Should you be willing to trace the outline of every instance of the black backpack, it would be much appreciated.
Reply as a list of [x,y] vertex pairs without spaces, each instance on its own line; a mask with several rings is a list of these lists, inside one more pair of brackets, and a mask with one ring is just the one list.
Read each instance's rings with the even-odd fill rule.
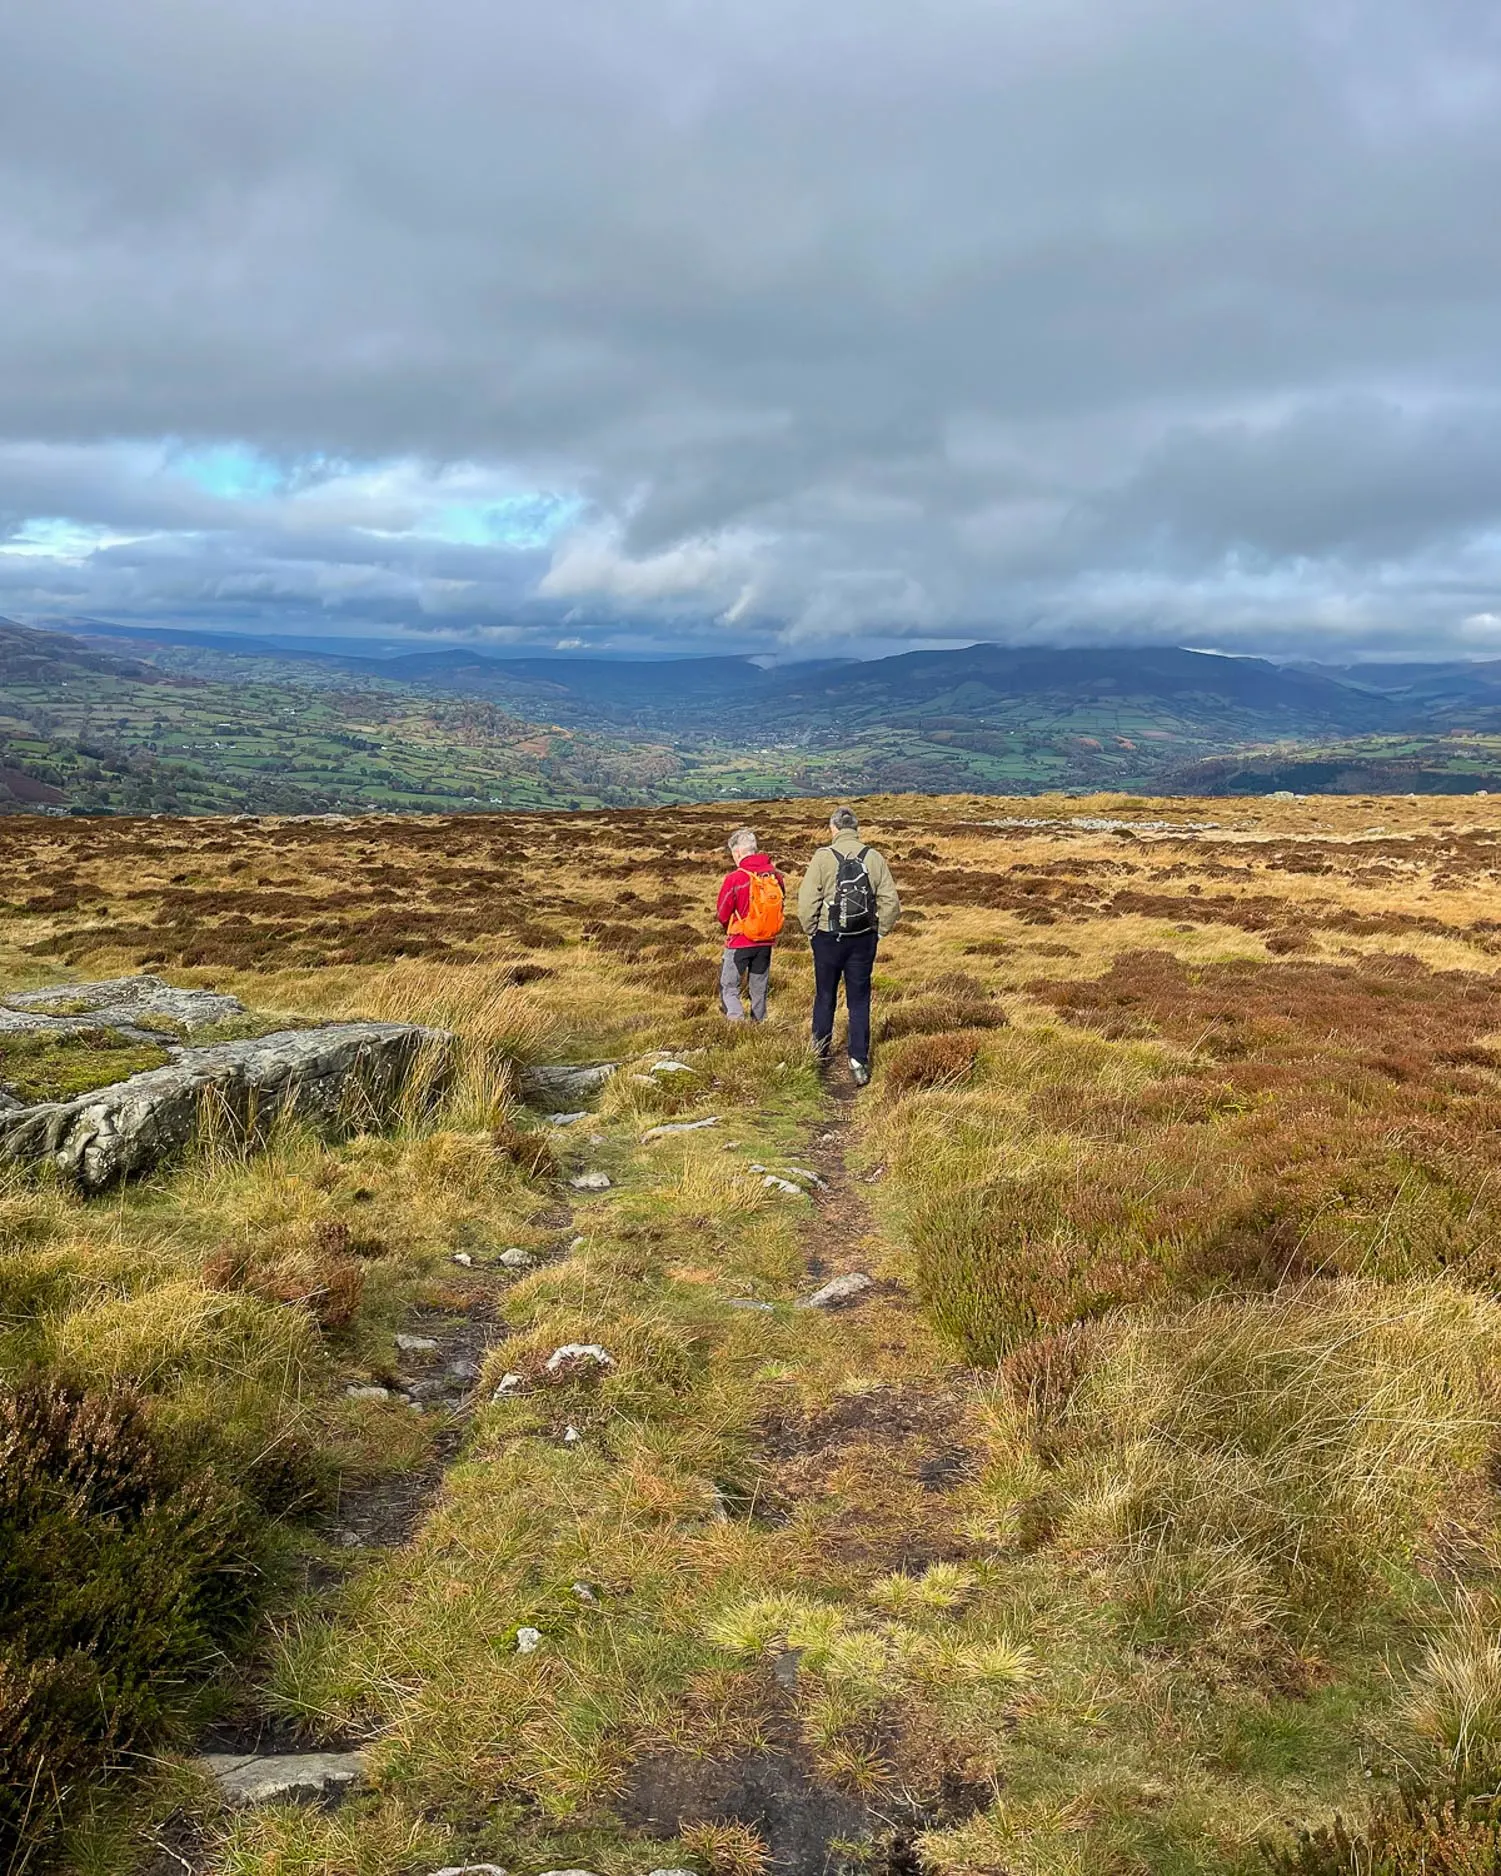
[[830,906],[829,920],[831,933],[840,936],[860,935],[872,931],[876,924],[876,895],[865,865],[869,847],[862,847],[855,856],[838,856],[838,871]]

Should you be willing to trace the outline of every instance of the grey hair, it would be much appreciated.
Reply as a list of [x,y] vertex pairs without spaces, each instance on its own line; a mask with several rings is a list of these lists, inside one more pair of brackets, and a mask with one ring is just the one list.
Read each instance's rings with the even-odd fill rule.
[[727,845],[728,850],[733,854],[734,850],[743,843],[748,842],[753,850],[759,845],[756,833],[750,827],[740,827],[729,838]]
[[854,811],[846,806],[841,806],[835,810],[831,817],[830,825],[838,831],[857,831],[859,824],[858,819]]

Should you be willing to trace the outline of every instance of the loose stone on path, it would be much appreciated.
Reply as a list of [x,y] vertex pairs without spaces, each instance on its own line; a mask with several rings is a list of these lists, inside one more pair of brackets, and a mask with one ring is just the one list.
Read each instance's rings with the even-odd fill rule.
[[718,1116],[712,1116],[694,1121],[669,1123],[652,1127],[641,1136],[642,1143],[648,1143],[667,1136],[694,1132],[718,1126],[721,1122]]
[[314,1803],[342,1795],[364,1775],[364,1754],[355,1752],[249,1755],[213,1753],[198,1755],[191,1763],[214,1779],[229,1804],[240,1806],[293,1802]]
[[852,1302],[874,1288],[874,1280],[864,1272],[853,1272],[834,1278],[801,1304],[802,1308],[817,1309],[837,1308]]

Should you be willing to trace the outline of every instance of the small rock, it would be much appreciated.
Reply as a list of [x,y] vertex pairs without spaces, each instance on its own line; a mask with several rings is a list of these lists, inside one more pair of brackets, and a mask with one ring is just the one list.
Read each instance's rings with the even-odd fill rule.
[[404,1354],[431,1354],[437,1352],[440,1346],[437,1339],[416,1335],[397,1333],[394,1338],[397,1349]]
[[354,1400],[384,1401],[391,1399],[391,1391],[385,1387],[377,1384],[349,1384],[345,1390],[345,1397]]
[[599,1606],[599,1597],[591,1585],[583,1581],[576,1581],[571,1585],[572,1592],[576,1599],[589,1606]]
[[507,1876],[507,1871],[500,1866],[489,1863],[458,1866],[447,1866],[443,1869],[431,1873],[431,1876]]
[[542,1876],[594,1876],[594,1872],[579,1870],[568,1870],[566,1871],[550,1871],[542,1872]]
[[582,1236],[576,1236],[571,1241],[569,1247],[570,1254],[576,1254],[584,1249],[587,1243],[587,1239]]
[[800,1306],[806,1308],[823,1309],[836,1308],[851,1302],[875,1287],[873,1279],[865,1273],[855,1272],[833,1278]]
[[642,1143],[647,1143],[670,1135],[694,1132],[714,1127],[720,1124],[719,1117],[709,1117],[700,1120],[659,1125],[647,1130],[641,1137]]
[[[826,1183],[820,1176],[808,1169],[795,1166],[786,1166],[778,1177],[804,1180],[815,1186],[826,1189]],[[764,1175],[770,1173],[771,1169],[759,1163],[752,1163],[748,1169],[753,1173]]]
[[777,1175],[767,1173],[762,1180],[763,1186],[787,1195],[803,1198],[809,1196],[802,1187]]
[[240,1806],[293,1802],[315,1802],[343,1794],[363,1776],[364,1756],[361,1752],[315,1753],[267,1755],[205,1754],[195,1757],[193,1764],[213,1777],[227,1803]]
[[524,1376],[513,1372],[504,1374],[491,1395],[492,1401],[498,1401],[518,1393],[524,1387]]
[[551,1103],[554,1107],[596,1094],[615,1071],[616,1063],[541,1065],[522,1069],[518,1076],[518,1088],[524,1100],[540,1105]]
[[679,1061],[669,1060],[656,1062],[648,1072],[653,1075],[682,1074],[693,1074],[697,1072],[687,1064]]
[[569,1182],[573,1189],[581,1191],[602,1191],[610,1188],[612,1184],[610,1177],[602,1171],[590,1171],[572,1177]]
[[648,1876],[695,1876],[694,1872],[675,1869],[660,1869],[650,1872]]
[[464,1268],[472,1268],[474,1260],[471,1253],[461,1251],[453,1254],[452,1261]]
[[446,1373],[452,1380],[465,1384],[471,1384],[479,1378],[481,1370],[477,1363],[467,1358],[459,1358],[447,1365]]
[[525,1655],[534,1652],[540,1647],[543,1638],[541,1632],[535,1628],[523,1626],[516,1631],[516,1653]]
[[555,1373],[574,1363],[588,1363],[601,1368],[614,1367],[613,1357],[601,1346],[596,1344],[568,1344],[559,1347],[548,1357],[544,1365],[547,1372]]
[[748,1298],[731,1298],[726,1300],[726,1306],[736,1309],[765,1313],[774,1313],[774,1306],[768,1303]]
[[580,1110],[571,1112],[549,1114],[544,1117],[548,1124],[559,1128],[571,1126],[588,1117],[588,1110]]
[[577,1428],[570,1423],[566,1428],[562,1437],[563,1445],[571,1446],[581,1442],[582,1436]]
[[532,1267],[536,1260],[526,1251],[518,1247],[511,1247],[501,1253],[498,1262],[504,1267],[511,1269],[524,1269]]

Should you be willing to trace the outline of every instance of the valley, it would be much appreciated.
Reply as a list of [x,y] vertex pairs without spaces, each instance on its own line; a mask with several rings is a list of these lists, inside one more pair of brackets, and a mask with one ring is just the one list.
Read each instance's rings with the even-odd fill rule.
[[123,632],[85,620],[64,633],[0,624],[0,809],[84,813],[435,813],[504,807],[575,809],[878,792],[1072,793],[1111,788],[1170,793],[1323,792],[1464,792],[1501,786],[1501,694],[1488,664],[1307,669],[1177,650],[1026,651],[994,647],[765,668],[746,657],[641,661],[446,650],[386,656],[304,650],[224,634]]

